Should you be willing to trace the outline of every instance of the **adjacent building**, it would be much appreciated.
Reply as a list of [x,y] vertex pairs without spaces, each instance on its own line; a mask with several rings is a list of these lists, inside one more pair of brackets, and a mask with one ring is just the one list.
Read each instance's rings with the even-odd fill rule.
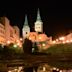
[[1,22],[0,24],[0,44],[5,44],[5,28],[3,24]]
[[18,27],[16,26],[11,26],[10,23],[9,19],[6,17],[0,17],[0,44],[6,45],[11,43],[18,44],[20,47],[22,43],[20,41],[20,31]]

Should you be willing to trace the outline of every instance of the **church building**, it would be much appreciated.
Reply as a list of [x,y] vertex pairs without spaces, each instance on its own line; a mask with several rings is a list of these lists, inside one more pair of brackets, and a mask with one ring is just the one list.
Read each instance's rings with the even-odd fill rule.
[[[35,23],[34,24],[34,28],[35,32],[31,32],[30,29],[29,24],[28,26],[28,22],[27,15],[25,15],[25,21],[22,29],[23,39],[27,38],[33,42],[38,42],[36,43],[41,42],[46,42],[47,41],[49,43],[51,43],[52,39],[52,37],[46,37],[48,36],[44,33],[43,32],[43,22],[42,22],[39,9],[38,8],[37,14],[37,18]],[[43,46],[47,48],[47,45],[43,44]],[[46,44],[47,44],[48,43],[46,43]]]

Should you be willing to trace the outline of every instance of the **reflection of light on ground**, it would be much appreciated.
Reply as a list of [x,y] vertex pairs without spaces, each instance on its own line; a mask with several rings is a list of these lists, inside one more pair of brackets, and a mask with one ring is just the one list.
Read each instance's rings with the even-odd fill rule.
[[56,70],[55,66],[53,69],[54,70]]
[[58,71],[61,72],[62,72],[62,70]]
[[47,68],[43,67],[43,71],[46,71],[46,69]]
[[11,72],[13,71],[9,71],[7,72]]
[[40,64],[37,70],[37,72],[52,72],[51,67],[47,64]]
[[21,72],[23,68],[22,66],[18,67],[10,67],[10,68],[8,72]]
[[56,70],[57,71],[59,71],[58,67]]

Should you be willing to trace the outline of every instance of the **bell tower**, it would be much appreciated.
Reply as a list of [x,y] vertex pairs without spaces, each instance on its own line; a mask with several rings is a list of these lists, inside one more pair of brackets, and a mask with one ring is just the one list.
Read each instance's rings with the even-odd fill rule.
[[38,32],[43,32],[43,23],[40,16],[40,12],[39,9],[38,9],[36,22],[35,23],[35,31]]
[[23,33],[23,39],[27,38],[28,37],[30,32],[30,28],[28,24],[27,15],[25,15],[25,20],[22,31]]

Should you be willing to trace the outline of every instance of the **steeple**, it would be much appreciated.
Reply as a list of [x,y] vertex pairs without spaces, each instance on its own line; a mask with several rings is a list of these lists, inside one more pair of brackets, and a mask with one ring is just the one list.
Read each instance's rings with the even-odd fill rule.
[[27,14],[26,16],[25,14],[25,19],[24,26],[28,26]]
[[27,15],[25,15],[25,19],[23,29],[22,28],[23,35],[23,39],[28,37],[30,32],[30,28],[28,24]]
[[37,14],[37,18],[35,24],[35,31],[38,32],[43,32],[43,23],[40,16],[40,12],[38,8]]
[[38,7],[37,16],[37,21],[41,21],[40,12]]

